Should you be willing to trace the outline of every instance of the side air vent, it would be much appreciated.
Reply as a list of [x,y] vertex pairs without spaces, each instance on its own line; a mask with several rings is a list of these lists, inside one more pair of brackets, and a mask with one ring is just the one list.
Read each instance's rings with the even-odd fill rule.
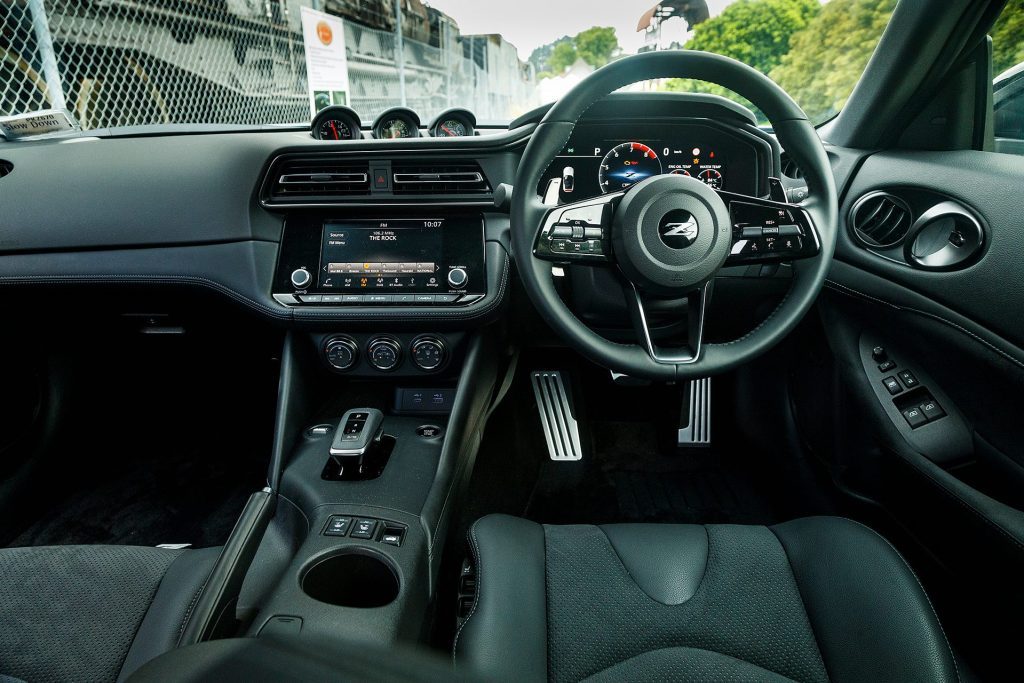
[[292,158],[276,161],[270,170],[268,182],[268,198],[272,201],[281,201],[286,202],[291,199],[309,200],[368,195],[370,191],[370,183],[368,162],[348,161],[326,158]]
[[395,161],[392,165],[394,195],[431,195],[442,194],[451,195],[480,194],[487,193],[490,189],[486,179],[477,163],[473,162],[459,162],[444,164],[437,164]]
[[784,176],[793,179],[803,179],[803,173],[797,164],[787,154],[783,153],[781,156],[781,171]]
[[913,221],[912,213],[906,202],[891,194],[884,192],[872,192],[860,198],[853,206],[850,212],[850,224],[857,238],[868,247],[881,248],[893,246],[904,239]]
[[13,171],[13,164],[5,160],[0,159],[0,178],[1,178],[9,174]]

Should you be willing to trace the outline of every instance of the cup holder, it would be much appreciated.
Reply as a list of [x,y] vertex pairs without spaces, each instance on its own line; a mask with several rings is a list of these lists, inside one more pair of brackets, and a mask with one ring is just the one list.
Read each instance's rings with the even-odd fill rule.
[[359,608],[373,608],[388,605],[398,596],[400,587],[397,575],[390,564],[380,557],[365,551],[352,551],[330,556],[317,561],[305,571],[301,583],[302,590],[313,599],[336,606]]

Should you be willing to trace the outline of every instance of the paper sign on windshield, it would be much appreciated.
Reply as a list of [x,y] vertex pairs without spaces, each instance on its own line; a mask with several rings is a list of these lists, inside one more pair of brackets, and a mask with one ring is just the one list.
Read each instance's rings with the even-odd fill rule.
[[65,110],[50,109],[35,112],[5,117],[0,117],[0,133],[10,140],[80,130],[79,123]]
[[314,117],[321,109],[331,105],[349,105],[349,85],[345,45],[344,24],[340,18],[302,6],[301,16],[311,113]]

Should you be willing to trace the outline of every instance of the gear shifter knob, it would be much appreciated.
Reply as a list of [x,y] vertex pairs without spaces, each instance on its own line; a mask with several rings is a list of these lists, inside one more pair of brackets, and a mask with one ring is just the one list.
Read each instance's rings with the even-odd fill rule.
[[348,411],[344,414],[339,423],[330,450],[331,455],[337,457],[348,457],[359,458],[364,455],[372,443],[378,439],[382,431],[383,414],[380,410],[369,408],[356,408]]

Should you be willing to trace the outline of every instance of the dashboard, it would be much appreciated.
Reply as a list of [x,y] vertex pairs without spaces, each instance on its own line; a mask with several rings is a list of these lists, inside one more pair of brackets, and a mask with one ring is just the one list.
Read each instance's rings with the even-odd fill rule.
[[[547,109],[534,110],[500,129],[490,125],[482,136],[471,112],[450,109],[424,125],[403,110],[383,114],[371,126],[346,107],[329,107],[310,126],[188,135],[83,136],[75,141],[0,142],[0,157],[12,171],[0,178],[0,197],[6,218],[0,217],[0,284],[43,293],[68,291],[59,286],[92,283],[111,306],[140,293],[140,287],[201,289],[204,305],[235,304],[264,319],[302,326],[369,328],[384,322],[428,332],[472,327],[500,315],[511,289],[510,217],[500,198],[502,185],[513,185],[521,156]],[[560,201],[575,201],[629,185],[655,173],[685,173],[724,191],[767,197],[769,177],[780,173],[779,147],[747,111],[720,98],[674,94],[626,93],[595,103],[550,167],[546,181],[555,181]],[[405,133],[393,118],[417,125],[415,137],[378,138],[373,129]],[[63,202],[53,202],[47,191],[57,182],[62,188]]]
[[569,140],[543,177],[538,192],[546,196],[557,179],[560,202],[571,202],[625,189],[653,175],[678,174],[694,177],[713,189],[751,195],[757,194],[762,184],[760,159],[764,155],[765,141],[749,133],[712,122],[676,123],[648,121],[624,121],[613,123],[584,123],[577,126]]

